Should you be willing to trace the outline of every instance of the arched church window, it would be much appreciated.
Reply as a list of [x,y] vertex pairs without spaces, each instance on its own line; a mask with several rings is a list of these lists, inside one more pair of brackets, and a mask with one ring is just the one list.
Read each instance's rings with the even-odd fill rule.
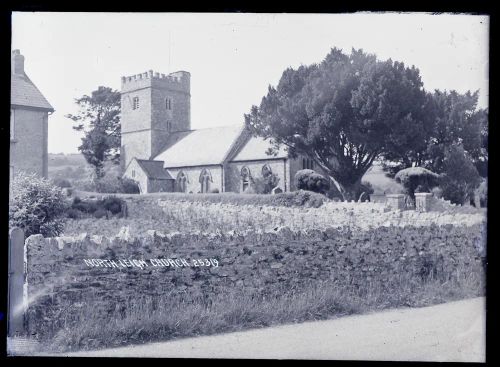
[[265,177],[266,177],[272,174],[272,170],[269,164],[265,164],[262,168],[262,176]]
[[307,158],[303,158],[302,161],[303,170],[304,169],[314,169],[314,161],[311,159]]
[[139,108],[139,97],[134,97],[133,100],[133,109],[135,110]]
[[187,191],[187,187],[188,179],[186,174],[182,171],[180,171],[177,176],[177,181],[176,179],[178,191],[181,192],[185,192]]
[[213,183],[212,178],[210,171],[207,169],[203,169],[200,175],[200,177],[199,181],[201,185],[201,193],[208,193],[210,189],[210,184],[212,181]]
[[166,98],[165,101],[165,107],[167,110],[171,110],[172,108],[172,102],[171,98]]
[[248,189],[250,185],[251,175],[249,168],[247,166],[243,166],[241,170],[242,186],[242,190],[240,191],[244,192]]

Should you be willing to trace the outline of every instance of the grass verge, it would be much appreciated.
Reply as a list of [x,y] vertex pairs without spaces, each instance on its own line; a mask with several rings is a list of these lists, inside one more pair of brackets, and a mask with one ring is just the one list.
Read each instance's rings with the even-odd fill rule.
[[328,281],[312,283],[301,290],[276,289],[269,295],[249,294],[236,288],[195,298],[176,292],[153,299],[149,297],[132,298],[117,312],[109,314],[107,319],[96,318],[91,303],[77,309],[66,310],[73,321],[78,315],[78,322],[59,330],[48,340],[43,343],[42,350],[46,352],[63,352],[96,349],[169,340],[179,338],[222,333],[283,324],[325,319],[398,307],[420,307],[485,295],[484,274],[461,272],[445,282],[431,277],[423,279],[418,283],[407,274],[403,273],[389,284],[367,282],[361,286],[357,285],[341,288]]

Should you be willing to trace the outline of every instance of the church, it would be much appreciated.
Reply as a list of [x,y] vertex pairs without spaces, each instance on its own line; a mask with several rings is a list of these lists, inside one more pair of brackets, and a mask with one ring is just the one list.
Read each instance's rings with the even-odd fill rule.
[[278,180],[272,192],[283,192],[296,190],[294,176],[297,171],[305,168],[315,169],[313,160],[301,157],[294,159],[290,158],[285,149],[281,149],[274,155],[265,154],[271,146],[269,141],[253,136],[241,125],[234,125],[191,130],[190,72],[180,71],[166,75],[151,71],[122,78],[121,83],[121,162],[124,176],[137,182],[141,193],[168,192],[200,193],[231,192],[241,193],[246,191],[255,192],[252,188],[256,181],[271,173],[277,176]]

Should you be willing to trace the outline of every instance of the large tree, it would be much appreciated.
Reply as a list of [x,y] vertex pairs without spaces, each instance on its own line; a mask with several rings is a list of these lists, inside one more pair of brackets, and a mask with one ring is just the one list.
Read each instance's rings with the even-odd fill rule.
[[291,156],[304,155],[312,159],[324,170],[346,200],[356,199],[361,193],[361,179],[377,157],[396,150],[419,151],[425,143],[427,124],[425,111],[427,100],[418,69],[391,60],[379,61],[375,56],[353,49],[350,55],[344,54],[341,50],[334,48],[321,63],[285,70],[276,88],[270,86],[267,94],[262,100],[260,106],[252,106],[250,113],[245,115],[246,126],[255,135],[270,139],[275,149],[280,145],[285,145]]
[[425,107],[426,121],[422,143],[416,151],[410,152],[404,149],[391,151],[384,155],[387,164],[386,168],[391,175],[401,169],[416,166],[425,167],[437,173],[443,173],[446,151],[455,145],[461,145],[469,158],[483,176],[487,176],[488,148],[487,144],[488,138],[488,114],[487,110],[477,108],[478,92],[461,94],[455,91],[441,91],[437,90],[432,93],[428,93]]
[[104,176],[103,166],[105,161],[108,160],[118,163],[120,156],[120,142],[121,138],[120,119],[120,93],[108,87],[101,86],[90,95],[85,95],[80,98],[74,100],[79,107],[79,111],[76,115],[68,114],[66,116],[76,123],[75,130],[84,132],[82,143],[79,148],[88,163],[93,166],[96,178],[100,178]]

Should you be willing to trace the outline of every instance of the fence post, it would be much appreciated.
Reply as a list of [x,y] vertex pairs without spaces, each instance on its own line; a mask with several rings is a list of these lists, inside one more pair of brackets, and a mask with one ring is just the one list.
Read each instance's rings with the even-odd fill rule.
[[19,228],[12,228],[9,233],[9,257],[8,296],[8,336],[23,335],[25,330],[24,315],[23,291],[24,285],[24,231]]

